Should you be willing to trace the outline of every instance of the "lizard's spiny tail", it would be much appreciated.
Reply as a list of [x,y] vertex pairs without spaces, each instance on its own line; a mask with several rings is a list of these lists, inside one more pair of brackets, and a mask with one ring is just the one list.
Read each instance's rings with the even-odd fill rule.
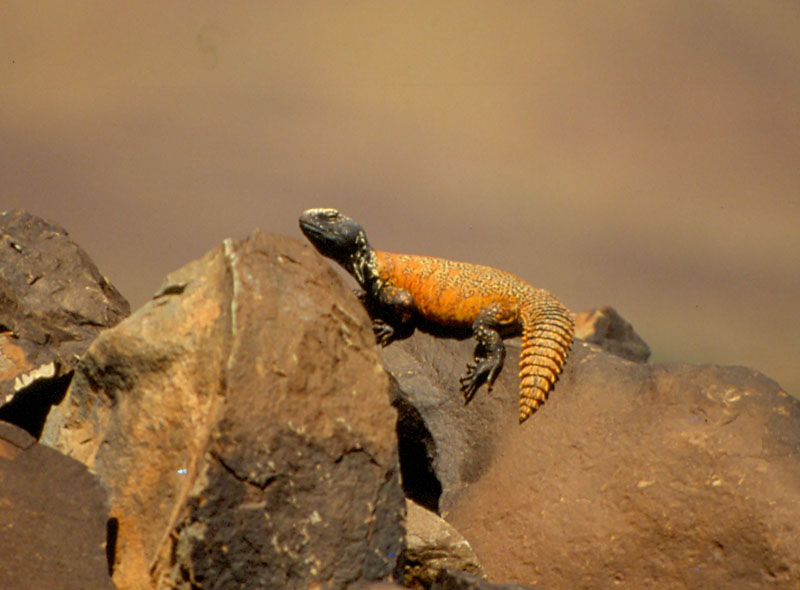
[[520,361],[520,423],[527,419],[546,399],[565,363],[573,339],[574,329],[574,322],[568,310],[556,299],[548,294],[547,298],[525,307],[521,311],[523,327],[521,356]]

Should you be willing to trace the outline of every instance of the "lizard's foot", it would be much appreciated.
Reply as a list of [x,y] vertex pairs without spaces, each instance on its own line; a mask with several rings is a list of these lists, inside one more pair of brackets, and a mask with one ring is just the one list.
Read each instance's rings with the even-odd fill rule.
[[465,397],[465,403],[469,403],[482,383],[487,382],[487,391],[491,392],[494,383],[504,363],[505,357],[505,349],[502,339],[495,323],[499,312],[498,305],[490,305],[481,310],[473,325],[473,334],[477,342],[474,357],[474,362],[467,365],[467,372],[460,380],[461,390]]
[[501,355],[492,355],[492,356],[476,358],[474,363],[467,364],[467,371],[465,375],[459,379],[461,392],[465,395],[465,403],[469,403],[474,396],[478,388],[485,382],[487,383],[487,392],[491,392],[495,381],[503,365],[503,360]]
[[395,332],[393,327],[382,319],[374,319],[373,322],[372,327],[378,344],[383,347],[389,344],[393,339]]

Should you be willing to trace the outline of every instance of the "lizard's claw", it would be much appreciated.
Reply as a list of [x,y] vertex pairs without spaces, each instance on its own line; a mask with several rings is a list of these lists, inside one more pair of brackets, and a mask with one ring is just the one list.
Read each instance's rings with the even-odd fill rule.
[[460,385],[460,390],[463,394],[465,398],[465,403],[469,403],[484,380],[484,375],[478,370],[479,364],[477,363],[467,363],[467,371],[464,376],[459,379]]
[[487,386],[487,392],[491,392],[495,381],[502,367],[502,363],[497,358],[491,357],[476,358],[474,363],[467,363],[467,371],[465,375],[459,379],[461,392],[465,395],[465,403],[469,403],[474,396],[480,385],[486,382]]
[[394,328],[383,320],[379,319],[374,319],[372,327],[376,338],[376,342],[382,347],[388,345],[392,340],[395,332]]

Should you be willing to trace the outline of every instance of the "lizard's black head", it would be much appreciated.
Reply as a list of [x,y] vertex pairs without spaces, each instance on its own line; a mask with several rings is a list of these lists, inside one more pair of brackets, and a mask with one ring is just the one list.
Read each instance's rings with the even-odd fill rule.
[[367,246],[365,234],[362,226],[352,219],[342,214],[338,210],[327,208],[308,209],[300,216],[299,221],[300,228],[303,233],[321,254],[343,264],[351,260],[355,253]]

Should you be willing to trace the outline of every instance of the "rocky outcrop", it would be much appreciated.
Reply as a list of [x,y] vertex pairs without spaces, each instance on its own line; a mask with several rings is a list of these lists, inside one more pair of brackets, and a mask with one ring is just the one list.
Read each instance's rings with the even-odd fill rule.
[[51,412],[42,440],[89,466],[109,490],[116,542],[111,549],[114,581],[119,588],[342,588],[360,580],[390,579],[398,566],[403,547],[404,500],[396,466],[395,413],[388,400],[388,378],[382,368],[366,314],[332,269],[310,248],[296,240],[257,233],[243,242],[230,241],[168,277],[158,295],[124,322],[101,334],[82,358],[65,400]]
[[[230,241],[169,276],[155,298],[128,319],[101,333],[82,356],[66,397],[50,412],[41,440],[86,465],[109,493],[109,518],[86,469],[16,432],[0,442],[0,498],[11,498],[13,510],[0,513],[22,535],[2,538],[21,550],[0,547],[0,587],[22,588],[11,575],[37,556],[60,555],[42,539],[25,546],[25,535],[61,522],[25,521],[33,500],[60,496],[59,480],[45,463],[55,457],[77,467],[86,488],[64,505],[83,520],[94,552],[77,542],[69,548],[82,587],[109,588],[108,571],[119,589],[310,588],[392,588],[417,567],[409,585],[437,589],[649,587],[668,588],[796,588],[800,581],[800,404],[767,378],[745,367],[642,364],[649,351],[630,326],[609,307],[578,317],[578,333],[600,345],[577,341],[549,401],[522,426],[517,422],[519,340],[508,340],[506,364],[491,395],[482,388],[467,406],[457,387],[474,347],[472,339],[443,338],[420,331],[378,352],[365,312],[329,265],[300,241],[257,233],[243,242]],[[54,372],[21,387],[27,394],[57,378],[68,384],[74,333],[52,351],[24,347],[46,323],[10,304],[4,306],[3,367],[19,377],[52,356]],[[87,310],[65,315],[87,329],[83,347],[103,327],[119,320],[110,295],[92,320]],[[404,493],[432,513],[413,507],[403,534]],[[7,476],[39,452],[38,467]],[[29,309],[72,309],[68,303],[42,303]],[[3,234],[14,257],[26,246]],[[24,498],[45,480],[53,489]],[[32,398],[44,403],[41,416],[58,396]],[[41,567],[60,573],[60,558]],[[42,275],[27,286],[48,285]]]
[[64,229],[23,211],[12,211],[0,213],[0,419],[17,424],[38,437],[50,405],[62,397],[69,381],[69,376],[78,359],[101,330],[114,325],[129,314],[129,304],[104,277],[82,249],[70,238]]
[[441,339],[420,332],[383,350],[384,362],[395,378],[395,401],[400,417],[398,432],[403,472],[424,475],[403,481],[408,494],[438,511],[471,543],[492,582],[516,582],[554,590],[578,588],[647,587],[670,588],[795,588],[800,581],[800,405],[765,376],[744,367],[640,364],[626,361],[589,344],[576,341],[565,370],[546,404],[525,425],[517,425],[518,378],[514,369],[519,359],[519,343],[509,342],[506,365],[491,395],[483,389],[465,406],[457,381],[472,353],[473,342]]
[[4,590],[29,590],[46,588],[56,590],[113,589],[103,548],[107,534],[106,523],[107,517],[106,494],[97,481],[82,464],[36,442],[30,434],[11,424],[0,422],[0,587]]

